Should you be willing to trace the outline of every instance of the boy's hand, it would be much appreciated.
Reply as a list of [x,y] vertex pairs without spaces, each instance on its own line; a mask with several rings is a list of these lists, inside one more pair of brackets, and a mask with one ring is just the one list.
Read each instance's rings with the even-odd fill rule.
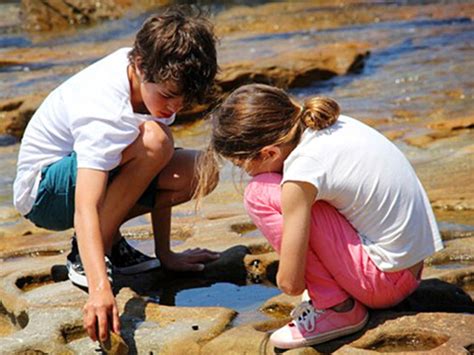
[[109,329],[113,330],[116,334],[120,334],[120,323],[117,305],[113,294],[110,288],[109,289],[99,290],[89,293],[89,298],[83,309],[84,314],[83,319],[84,326],[90,338],[94,341],[99,340],[103,342],[106,341],[109,335]]
[[160,253],[159,258],[165,267],[170,270],[179,271],[202,271],[206,265],[203,265],[207,262],[213,261],[219,258],[220,254],[216,252],[206,249],[197,248],[193,249],[189,249],[181,253],[175,253],[171,251],[165,254]]

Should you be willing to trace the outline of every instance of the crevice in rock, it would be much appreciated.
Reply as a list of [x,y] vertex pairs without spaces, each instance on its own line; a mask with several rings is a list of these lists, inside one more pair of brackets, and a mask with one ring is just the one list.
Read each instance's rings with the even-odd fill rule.
[[47,284],[54,283],[54,281],[51,274],[43,274],[39,275],[30,275],[22,277],[16,280],[15,285],[20,289],[25,292],[29,291],[38,287],[40,287]]
[[409,333],[393,334],[388,334],[382,335],[376,340],[363,347],[363,349],[381,352],[399,352],[422,351],[430,351],[440,346],[448,341],[449,337],[445,335],[420,331],[410,331]]
[[27,313],[25,311],[21,311],[18,315],[16,315],[12,312],[11,312],[4,306],[2,302],[0,302],[0,314],[7,316],[10,321],[14,326],[22,328],[22,329],[26,327],[29,321],[29,317]]
[[240,234],[244,234],[255,230],[258,228],[252,223],[235,223],[230,226],[231,231]]
[[71,325],[67,324],[69,325],[65,325],[60,329],[61,335],[66,343],[69,343],[75,340],[86,337],[87,335],[86,331],[85,330],[82,325]]

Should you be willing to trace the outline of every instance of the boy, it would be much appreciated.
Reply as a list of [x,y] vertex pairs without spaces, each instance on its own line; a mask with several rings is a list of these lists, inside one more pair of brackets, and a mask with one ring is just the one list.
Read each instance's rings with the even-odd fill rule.
[[169,243],[171,206],[190,200],[195,187],[195,163],[201,152],[190,150],[175,150],[171,132],[167,125],[171,124],[177,112],[192,99],[200,99],[211,86],[217,70],[215,39],[210,23],[200,16],[188,15],[177,9],[171,9],[162,14],[149,18],[137,34],[133,48],[120,49],[76,74],[50,93],[30,121],[24,135],[19,154],[17,175],[14,185],[14,202],[17,209],[35,224],[46,229],[61,230],[74,227],[76,235],[72,241],[72,251],[66,258],[71,282],[89,288],[89,297],[84,309],[84,326],[92,340],[106,340],[109,328],[119,334],[118,311],[110,283],[113,270],[125,273],[136,273],[161,266],[158,259],[149,257],[132,248],[119,234],[120,225],[131,218],[150,212],[155,240],[155,251],[164,266],[170,269],[184,271],[203,270],[204,262],[217,258],[218,254],[206,250],[196,249],[179,254],[171,252]]

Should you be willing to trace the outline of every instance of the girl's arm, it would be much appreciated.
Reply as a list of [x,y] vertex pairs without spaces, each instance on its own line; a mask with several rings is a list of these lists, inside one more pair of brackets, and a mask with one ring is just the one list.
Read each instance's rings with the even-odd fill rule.
[[277,277],[277,282],[280,289],[285,293],[291,295],[299,295],[305,290],[305,275],[306,257],[309,240],[311,217],[311,210],[317,194],[317,189],[311,184],[304,182],[290,181],[283,184],[281,201],[282,205],[283,223],[283,235],[281,244],[280,259]]

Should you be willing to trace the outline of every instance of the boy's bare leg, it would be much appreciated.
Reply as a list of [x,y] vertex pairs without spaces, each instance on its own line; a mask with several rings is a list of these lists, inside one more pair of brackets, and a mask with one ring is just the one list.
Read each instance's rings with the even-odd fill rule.
[[[196,168],[196,163],[201,153],[201,151],[180,149],[175,151],[171,160],[160,173],[158,179],[155,206],[153,210],[147,208],[136,204],[125,219],[128,220],[137,216],[150,212],[152,219],[152,224],[155,241],[155,250],[156,254],[167,268],[179,271],[197,271],[202,270],[204,262],[216,259],[220,254],[204,249],[198,248],[190,250],[178,254],[170,251],[171,211],[172,207],[190,200],[193,194],[196,183],[194,179]],[[215,182],[217,184],[218,177],[216,175]],[[117,232],[117,238],[121,237]]]
[[140,127],[140,135],[123,153],[120,171],[107,188],[106,194],[100,209],[100,223],[105,252],[109,253],[112,246],[114,237],[117,232],[119,227],[126,218],[141,195],[146,189],[151,181],[170,161],[174,153],[173,142],[169,128],[161,124],[153,122],[147,122]]
[[[156,195],[155,208],[152,212],[152,223],[155,241],[155,250],[156,254],[167,268],[179,271],[201,271],[204,267],[204,263],[218,258],[220,254],[204,249],[198,248],[186,251],[182,253],[175,253],[170,250],[171,207],[186,202],[190,200],[196,187],[197,182],[195,178],[197,162],[201,152],[194,150],[176,150],[172,159],[159,175],[157,185],[158,190]],[[216,175],[215,182],[217,184],[218,177]]]

